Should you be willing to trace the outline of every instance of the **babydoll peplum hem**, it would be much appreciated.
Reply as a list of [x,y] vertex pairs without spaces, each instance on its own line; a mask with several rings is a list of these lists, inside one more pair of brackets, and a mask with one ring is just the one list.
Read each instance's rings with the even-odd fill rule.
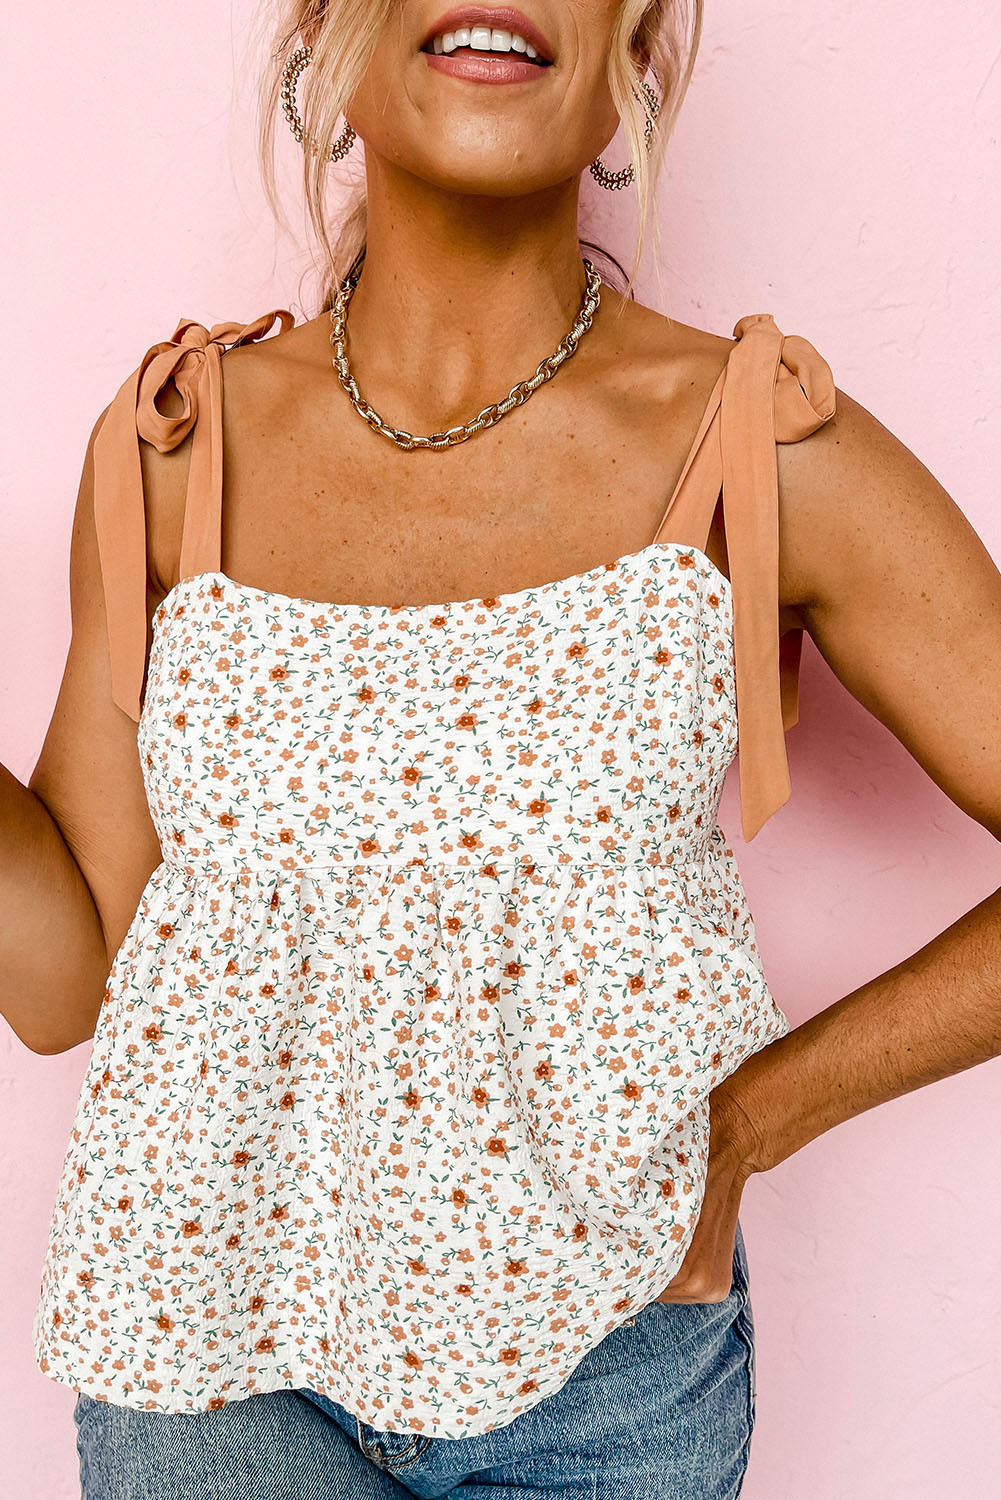
[[147,794],[163,850],[112,968],[58,1191],[32,1338],[41,1370],[87,1394],[155,1411],[199,1411],[263,1390],[312,1387],[379,1429],[457,1437],[492,1430],[560,1388],[589,1349],[662,1291],[682,1263],[702,1205],[710,1091],[748,1056],[789,1030],[767,987],[733,851],[715,820],[723,779],[736,748],[730,598],[718,572],[695,549],[652,549],[567,585],[461,607],[462,628],[444,630],[435,611],[364,611],[253,593],[209,575],[190,581],[157,615],[139,742]]

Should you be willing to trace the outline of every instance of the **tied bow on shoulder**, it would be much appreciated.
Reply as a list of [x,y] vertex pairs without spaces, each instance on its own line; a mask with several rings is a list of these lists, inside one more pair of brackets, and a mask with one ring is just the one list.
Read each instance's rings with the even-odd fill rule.
[[[803,631],[779,632],[777,443],[797,442],[834,416],[836,393],[831,368],[807,338],[782,334],[769,313],[743,316],[734,327],[735,343],[715,386],[675,494],[679,495],[691,468],[696,507],[722,493],[733,611],[742,830],[748,840],[791,794],[784,733],[798,718],[798,675]],[[110,404],[94,441],[95,518],[107,615],[113,701],[135,721],[140,717],[148,638],[146,529],[139,438],[163,453],[175,448],[194,428],[179,569],[180,578],[219,567],[222,499],[222,355],[226,348],[264,338],[278,319],[284,332],[295,324],[291,312],[278,308],[249,323],[220,323],[209,329],[192,320],[181,320],[171,340],[153,345]],[[179,415],[168,417],[160,411],[157,398],[172,384],[183,400]]]
[[[222,487],[222,354],[226,348],[262,339],[278,319],[283,333],[295,324],[290,311],[278,308],[244,325],[230,321],[207,328],[193,320],[180,320],[171,340],[154,344],[120,388],[106,412],[94,440],[94,505],[109,637],[113,702],[138,721],[147,647],[147,542],[139,438],[146,440],[163,454],[178,446],[194,427],[179,572],[182,578],[200,570],[203,559],[218,558]],[[172,384],[184,403],[178,416],[166,416],[158,409],[158,397]]]
[[776,444],[798,442],[830,420],[836,410],[836,389],[831,368],[810,341],[799,335],[783,335],[769,313],[743,316],[733,328],[736,340],[720,383],[719,448],[725,529],[734,605],[734,650],[737,690],[740,799],[743,838],[750,840],[791,794],[784,732],[798,720],[798,679],[802,642],[801,628],[779,635],[779,505]]

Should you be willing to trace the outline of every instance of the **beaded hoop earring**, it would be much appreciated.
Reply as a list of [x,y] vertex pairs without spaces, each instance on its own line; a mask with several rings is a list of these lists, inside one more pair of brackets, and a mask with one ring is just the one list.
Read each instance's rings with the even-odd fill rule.
[[[609,171],[599,155],[590,165],[590,171],[602,188],[616,190],[625,187],[633,182],[635,174],[632,164],[615,172]],[[636,96],[644,106],[645,119],[644,136],[646,151],[650,152],[653,133],[660,110],[660,101],[651,85],[642,79],[639,85],[643,93]]]
[[[296,92],[299,79],[312,58],[312,46],[303,46],[289,56],[282,74],[281,99],[283,111],[297,142],[317,154],[317,148],[314,142],[305,136],[303,124],[296,102]],[[356,138],[356,133],[345,120],[345,127],[341,135],[330,144],[327,155],[330,162],[340,161],[348,154]]]

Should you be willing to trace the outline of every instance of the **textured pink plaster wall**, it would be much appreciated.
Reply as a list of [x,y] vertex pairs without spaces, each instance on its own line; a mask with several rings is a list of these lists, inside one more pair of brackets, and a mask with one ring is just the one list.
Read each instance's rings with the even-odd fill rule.
[[[949,489],[1000,558],[1001,304],[998,131],[1001,124],[1001,18],[992,0],[971,0],[957,13],[922,0],[794,5],[791,0],[713,0],[695,79],[660,193],[660,278],[648,263],[640,295],[681,319],[727,334],[743,312],[770,311],[784,330],[806,333],[831,362],[837,382],[899,434]],[[105,1],[46,9],[44,32],[25,8],[6,17],[8,116],[0,178],[7,211],[2,485],[0,759],[27,775],[51,711],[67,640],[66,568],[70,518],[87,434],[95,417],[151,341],[169,335],[179,317],[246,320],[277,304],[296,310],[302,254],[274,234],[255,179],[251,106],[252,31],[268,7],[239,0],[219,9],[184,0],[150,11]],[[746,1500],[976,1500],[996,1494],[1001,1463],[1001,1298],[996,1097],[1001,1067],[997,1061],[850,1122],[749,1186],[744,1211],[758,1328],[759,1411]],[[1001,881],[1001,853],[991,838],[952,807],[888,734],[844,692],[807,644],[800,724],[789,737],[795,796],[751,846],[740,845],[733,777],[721,818],[737,845],[772,989],[795,1023],[915,949]],[[67,1500],[78,1494],[70,1393],[35,1371],[29,1337],[47,1222],[88,1047],[49,1060],[29,1054],[0,1022],[0,1481],[15,1500]],[[591,196],[590,229],[629,255],[628,205]]]

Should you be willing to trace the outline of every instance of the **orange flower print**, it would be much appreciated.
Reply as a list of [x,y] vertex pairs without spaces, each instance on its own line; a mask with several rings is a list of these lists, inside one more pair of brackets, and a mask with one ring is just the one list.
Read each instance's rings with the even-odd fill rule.
[[58,1379],[137,1410],[192,1413],[293,1384],[351,1392],[350,1410],[379,1429],[469,1436],[526,1412],[680,1268],[706,1173],[710,1089],[784,1029],[759,968],[735,859],[714,815],[737,738],[729,593],[697,547],[663,542],[554,585],[435,606],[322,605],[240,585],[215,572],[184,577],[156,616],[137,747],[161,854],[107,981],[61,1183],[36,1329],[39,1358]]

